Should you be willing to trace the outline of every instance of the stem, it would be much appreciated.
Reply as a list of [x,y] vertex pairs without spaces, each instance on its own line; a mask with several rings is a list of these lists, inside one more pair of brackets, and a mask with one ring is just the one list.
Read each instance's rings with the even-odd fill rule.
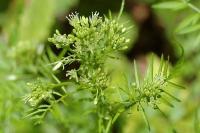
[[126,107],[116,113],[113,118],[110,119],[108,123],[106,128],[106,132],[104,133],[109,133],[111,126],[114,124],[121,114],[122,113],[126,111],[127,109],[128,108],[129,108],[135,105],[136,102],[135,102],[130,105],[128,106],[130,107]]
[[[52,75],[53,78],[57,83],[62,84],[60,80],[53,74]],[[63,86],[61,87],[64,93],[66,93],[66,91],[64,87]],[[58,85],[57,87],[59,87]]]
[[53,88],[65,86],[71,84],[71,82],[62,82],[62,83],[51,85],[52,90]]
[[117,120],[121,113],[125,111],[125,109],[124,109],[121,111],[116,113],[114,117],[113,116],[112,124],[114,124],[116,120]]
[[98,124],[99,128],[98,126],[98,133],[102,133],[102,120],[99,116]]
[[108,123],[106,129],[105,133],[109,133],[110,129],[112,125],[112,118],[111,118]]

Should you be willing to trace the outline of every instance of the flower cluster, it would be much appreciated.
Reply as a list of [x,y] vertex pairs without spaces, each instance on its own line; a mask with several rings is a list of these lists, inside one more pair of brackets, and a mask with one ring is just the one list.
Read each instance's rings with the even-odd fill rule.
[[152,71],[154,70],[153,65],[153,58],[152,58],[146,74],[144,78],[144,80],[140,80],[136,64],[134,61],[135,77],[135,79],[130,86],[127,92],[126,88],[121,90],[126,93],[127,96],[128,94],[128,99],[124,100],[129,102],[131,106],[127,106],[130,107],[136,104],[139,108],[137,109],[143,108],[142,105],[145,104],[150,105],[152,108],[157,109],[158,109],[158,105],[159,103],[163,103],[173,107],[173,105],[167,100],[166,95],[179,102],[181,101],[167,91],[167,87],[171,86],[175,86],[180,88],[184,88],[176,84],[171,81],[171,74],[169,70],[169,65],[168,61],[164,61],[163,57],[162,56],[161,61],[159,68],[156,72]]
[[49,38],[49,41],[55,44],[59,48],[68,48],[68,52],[69,56],[63,58],[62,63],[66,65],[74,61],[80,62],[80,66],[77,71],[75,69],[67,71],[67,76],[70,76],[70,79],[74,79],[80,83],[85,85],[89,88],[106,88],[107,79],[107,75],[104,69],[104,64],[106,59],[113,53],[127,48],[128,39],[125,39],[124,35],[126,32],[126,28],[125,28],[115,20],[112,20],[105,17],[99,17],[99,14],[96,12],[89,17],[80,16],[79,17],[77,13],[69,15],[68,19],[70,24],[74,28],[71,34],[67,35],[61,35],[57,30],[53,37],[54,38]]
[[28,83],[28,85],[32,90],[32,91],[29,95],[25,96],[24,100],[27,104],[27,102],[31,105],[29,106],[36,107],[41,103],[44,101],[49,102],[53,99],[52,91],[49,89],[48,85],[39,80],[36,81],[38,82],[32,83]]
[[105,63],[108,58],[113,56],[114,53],[126,49],[128,44],[129,40],[124,37],[127,31],[122,24],[120,24],[114,19],[110,19],[106,17],[99,17],[99,14],[96,12],[89,17],[80,16],[79,17],[77,13],[69,15],[68,19],[70,24],[73,28],[72,33],[68,35],[62,35],[57,31],[52,38],[49,38],[49,41],[55,44],[59,48],[63,48],[67,50],[66,54],[68,56],[59,61],[55,68],[58,69],[57,65],[58,66],[64,65],[65,67],[70,64],[77,61],[80,65],[78,68],[66,71],[66,76],[70,79],[75,81],[78,87],[89,92],[92,96],[93,103],[96,107],[98,116],[103,125],[106,125],[108,120],[105,120],[104,117],[108,115],[111,120],[112,116],[110,113],[110,109],[107,109],[108,105],[105,94],[105,90],[108,89],[108,82],[110,77],[108,73],[105,69]]

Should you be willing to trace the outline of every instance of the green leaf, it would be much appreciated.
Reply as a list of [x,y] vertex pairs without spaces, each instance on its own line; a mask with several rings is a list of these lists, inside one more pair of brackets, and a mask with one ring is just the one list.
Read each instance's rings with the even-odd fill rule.
[[150,58],[150,62],[148,66],[147,73],[147,77],[148,81],[153,81],[153,66],[154,68],[153,64],[154,62],[153,57],[153,53]]
[[182,21],[178,26],[175,31],[176,32],[178,33],[182,31],[186,28],[191,26],[192,25],[196,24],[200,18],[200,15],[198,14],[193,14],[189,16]]
[[58,96],[62,97],[63,95],[57,92],[54,92],[52,93]]
[[166,1],[168,2],[163,2],[153,5],[153,8],[162,9],[178,10],[179,10],[183,9],[187,7],[187,4],[180,1],[181,2],[177,1]]
[[162,97],[161,98],[163,103],[173,108],[175,106],[172,104],[166,99]]
[[197,31],[199,31],[200,29],[200,24],[194,24],[196,25],[189,26],[180,31],[179,30],[179,34],[184,34],[191,33]]
[[151,130],[149,121],[146,113],[142,105],[140,103],[140,107],[141,106],[144,118],[148,127],[149,132]]
[[30,117],[40,113],[44,113],[47,109],[39,109],[25,116],[26,117]]
[[182,86],[172,82],[167,80],[166,82],[175,87],[179,89],[186,89],[186,88]]
[[134,71],[136,83],[137,87],[140,87],[139,77],[137,67],[136,61],[134,59]]
[[163,53],[161,56],[160,64],[158,72],[158,75],[162,75],[163,68],[164,60]]
[[163,92],[178,102],[180,102],[182,101],[171,94],[166,91],[162,90]]
[[168,58],[164,65],[164,69],[163,72],[164,76],[168,77],[168,73],[169,65],[169,55]]
[[51,106],[49,105],[47,105],[43,104],[45,105],[41,105],[37,108],[47,108]]
[[[56,2],[53,0],[42,0],[44,1],[38,0],[33,0],[28,4],[26,4],[30,6],[25,6],[24,12],[20,18],[19,33],[19,40],[28,40],[36,42],[36,43],[45,39],[48,35],[50,31],[50,27],[52,26],[54,19],[55,6]],[[44,7],[48,7],[49,8],[44,8]]]

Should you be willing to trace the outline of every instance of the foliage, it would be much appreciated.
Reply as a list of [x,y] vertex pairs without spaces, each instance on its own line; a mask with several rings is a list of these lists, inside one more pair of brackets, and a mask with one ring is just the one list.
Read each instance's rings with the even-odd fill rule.
[[109,94],[106,94],[108,89],[112,88],[112,86],[108,84],[111,79],[108,69],[105,66],[105,61],[109,58],[117,59],[115,53],[127,48],[126,44],[129,41],[123,35],[127,33],[126,28],[118,23],[118,18],[114,19],[105,17],[103,18],[98,16],[98,13],[94,12],[90,17],[85,17],[83,16],[79,17],[77,13],[69,15],[68,19],[70,24],[74,28],[71,34],[67,35],[66,34],[62,35],[57,30],[53,37],[48,40],[55,44],[57,48],[62,48],[66,50],[64,55],[68,55],[67,56],[56,62],[53,70],[58,70],[61,66],[64,68],[75,62],[79,64],[77,69],[67,70],[66,75],[69,79],[67,83],[74,84],[75,88],[72,92],[66,91],[71,87],[69,86],[64,87],[65,82],[59,82],[55,86],[65,90],[62,92],[54,90],[54,88],[47,84],[43,85],[39,83],[32,85],[32,92],[24,99],[31,104],[33,107],[28,115],[33,119],[36,119],[36,123],[40,123],[49,110],[51,112],[52,107],[61,102],[65,103],[64,97],[70,97],[76,101],[77,97],[73,97],[73,94],[80,93],[84,93],[88,94],[84,97],[90,104],[93,103],[92,108],[88,111],[95,114],[97,118],[98,132],[110,132],[112,126],[120,115],[125,111],[130,109],[135,105],[143,112],[149,126],[149,123],[145,111],[142,104],[146,104],[151,106],[155,109],[161,109],[158,107],[159,101],[161,101],[172,107],[174,106],[163,96],[165,94],[178,101],[178,99],[169,93],[168,93],[166,89],[169,84],[177,87],[181,87],[170,81],[172,76],[169,70],[168,62],[165,62],[162,57],[159,69],[154,74],[153,67],[153,56],[147,73],[144,80],[140,81],[136,64],[134,61],[135,79],[128,88],[116,88],[116,91],[120,91],[118,97],[125,97],[118,101],[107,101]]
[[[174,38],[177,40],[175,41],[179,43],[183,46],[185,53],[185,60],[180,71],[185,80],[185,81],[190,88],[193,88],[190,90],[192,94],[188,96],[188,100],[191,99],[191,101],[197,101],[195,100],[198,96],[199,94],[198,87],[195,85],[199,84],[199,73],[200,72],[196,71],[199,66],[199,56],[200,58],[199,49],[199,28],[200,20],[199,22],[200,10],[198,6],[196,6],[200,3],[189,0],[183,0],[177,1],[179,0],[173,1],[160,3],[154,6],[154,8],[163,9],[169,9],[177,11],[182,15],[183,15],[179,21],[178,26],[176,23],[176,27],[174,31]],[[199,102],[192,102],[194,106],[193,105],[193,110],[188,115],[195,118],[194,121],[194,132],[199,132],[199,122],[197,122],[199,119],[198,114],[199,116],[198,110],[199,112]],[[174,3],[174,5],[170,7],[167,6],[171,3],[171,4]],[[187,114],[187,111],[184,113]],[[186,103],[190,102],[188,101],[189,102],[184,102]],[[190,130],[192,130],[191,127]],[[180,121],[182,120],[181,118]]]
[[[140,26],[135,25],[136,29],[131,27],[127,27],[132,20],[130,12],[126,11],[127,18],[122,13],[122,7],[118,16],[112,16],[110,11],[108,15],[100,16],[98,12],[94,12],[88,17],[82,16],[75,12],[67,16],[67,20],[72,28],[71,34],[61,34],[69,31],[69,27],[65,27],[56,31],[54,35],[47,40],[55,45],[50,46],[45,40],[60,22],[54,23],[65,17],[71,6],[78,5],[78,0],[69,1],[63,0],[56,2],[54,0],[46,1],[32,0],[28,1],[16,0],[8,7],[8,11],[0,15],[0,83],[1,87],[0,92],[0,132],[72,132],[84,133],[93,132],[105,133],[112,132],[183,132],[192,132],[197,133],[200,131],[199,120],[199,92],[200,74],[198,70],[200,63],[199,45],[200,37],[199,33],[200,11],[198,7],[199,2],[194,0],[151,0],[153,1],[142,0],[146,3],[156,3],[153,7],[155,13],[159,16],[166,31],[170,42],[178,55],[180,50],[179,44],[184,50],[184,54],[176,65],[171,65],[168,57],[161,56],[160,59],[153,54],[149,55],[144,55],[147,62],[144,69],[139,59],[135,59],[132,64],[127,60],[123,52],[126,52],[135,37],[131,34]],[[141,122],[141,115],[138,113],[142,113],[149,131],[144,128],[144,122]],[[189,89],[181,90],[182,86],[186,86]],[[162,12],[157,9],[164,9]],[[181,81],[181,85],[176,83]],[[164,126],[159,126],[161,122]]]

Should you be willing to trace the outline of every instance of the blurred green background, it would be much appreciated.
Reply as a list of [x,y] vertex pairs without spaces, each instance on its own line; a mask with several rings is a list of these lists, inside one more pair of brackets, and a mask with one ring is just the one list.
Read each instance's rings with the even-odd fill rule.
[[[86,133],[94,130],[95,125],[91,122],[89,118],[82,119],[80,115],[81,110],[78,104],[69,105],[74,111],[69,110],[62,120],[58,119],[53,119],[52,116],[48,116],[47,120],[41,125],[34,127],[32,121],[23,117],[28,107],[24,104],[23,97],[26,93],[30,91],[26,84],[31,81],[42,75],[42,71],[45,71],[44,65],[56,61],[55,57],[60,51],[47,42],[47,38],[51,36],[57,28],[61,33],[70,33],[72,29],[67,21],[66,16],[73,12],[77,12],[81,15],[89,16],[93,12],[97,11],[102,15],[107,15],[109,10],[115,15],[120,11],[121,0],[0,0],[0,132],[5,133],[26,133],[30,132],[59,133],[64,132],[69,128],[65,123],[78,123],[79,126],[70,127],[70,132],[75,132]],[[137,60],[141,68],[141,73],[146,69],[149,53],[154,52],[158,57],[155,62],[159,64],[159,58],[163,52],[165,58],[169,55],[172,66],[177,63],[180,53],[180,49],[174,39],[178,40],[184,49],[184,62],[180,68],[176,80],[187,88],[184,90],[172,90],[173,94],[181,99],[182,103],[174,103],[175,108],[163,107],[169,118],[167,121],[160,113],[151,109],[147,109],[148,114],[153,133],[171,133],[174,127],[178,133],[200,133],[200,71],[200,33],[195,33],[188,35],[174,35],[174,29],[183,18],[192,13],[189,9],[177,12],[165,10],[157,10],[150,8],[154,4],[165,0],[125,0],[125,8],[120,21],[127,26],[133,26],[127,36],[130,40],[129,49],[120,55],[123,60],[119,61],[110,61],[107,65],[111,68],[115,68],[113,75],[113,84],[122,85],[124,82],[121,75],[123,73],[128,75],[133,68],[131,64],[134,58]],[[135,108],[129,115],[125,115],[118,120],[113,129],[113,133],[144,133],[148,132],[146,125],[141,114]],[[191,2],[200,7],[200,0],[191,0]],[[45,60],[45,56],[49,58]]]

